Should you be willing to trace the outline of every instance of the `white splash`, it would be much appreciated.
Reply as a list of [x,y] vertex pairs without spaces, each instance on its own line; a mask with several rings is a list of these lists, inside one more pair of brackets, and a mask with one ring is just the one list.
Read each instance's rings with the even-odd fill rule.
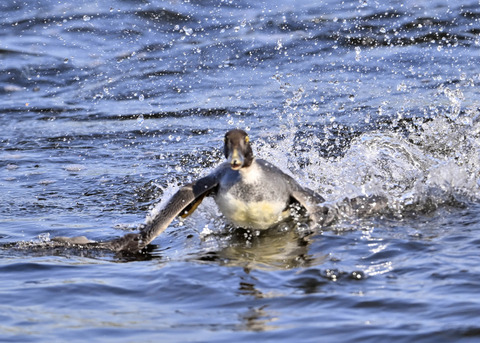
[[[273,149],[267,144],[259,144],[259,155],[264,156],[285,171],[299,179],[300,183],[317,191],[330,201],[334,202],[361,195],[382,195],[388,197],[390,208],[401,210],[407,206],[417,205],[421,207],[427,202],[435,206],[453,199],[460,201],[480,199],[480,124],[478,112],[471,112],[457,117],[453,121],[450,116],[440,116],[431,120],[427,120],[408,134],[395,132],[395,127],[390,131],[373,131],[362,134],[353,140],[341,157],[325,158],[322,153],[313,147],[323,144],[318,137],[306,138],[301,142],[305,152],[293,152],[295,129],[293,128]],[[311,162],[305,166],[300,166],[298,161],[303,159]]]
[[[295,177],[303,185],[317,191],[331,203],[362,195],[382,195],[387,197],[390,208],[397,211],[421,209],[426,206],[436,206],[453,200],[461,202],[480,198],[480,124],[478,112],[471,112],[457,117],[454,121],[447,116],[440,116],[415,127],[408,133],[396,133],[393,127],[389,130],[366,132],[351,141],[342,156],[326,158],[316,147],[327,144],[315,136],[302,139],[303,152],[294,151],[294,142],[297,130],[293,125],[283,134],[284,138],[278,141],[273,137],[257,137],[254,141],[254,148],[256,156],[266,159],[287,173]],[[208,237],[211,228],[224,228],[225,223],[220,213],[211,199],[205,199],[203,205],[187,220],[194,221],[193,227],[209,228],[199,233]],[[160,202],[151,211],[147,217],[147,224],[155,217],[179,188],[174,181],[165,188]],[[214,169],[207,168],[200,173],[204,175]],[[301,160],[310,161],[307,165],[300,165]],[[198,175],[190,175],[194,180]]]

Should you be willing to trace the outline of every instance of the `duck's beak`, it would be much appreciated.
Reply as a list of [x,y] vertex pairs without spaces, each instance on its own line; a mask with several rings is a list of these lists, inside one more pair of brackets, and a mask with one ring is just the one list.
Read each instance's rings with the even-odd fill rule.
[[232,170],[238,170],[242,168],[244,163],[244,157],[242,153],[236,148],[233,148],[233,149],[228,158]]

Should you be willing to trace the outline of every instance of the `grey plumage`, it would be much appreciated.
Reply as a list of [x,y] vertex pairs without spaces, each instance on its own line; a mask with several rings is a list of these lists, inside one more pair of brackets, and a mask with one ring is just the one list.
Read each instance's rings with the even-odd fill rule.
[[[313,222],[326,225],[332,222],[335,216],[335,210],[322,205],[325,200],[317,193],[300,185],[296,180],[268,162],[254,157],[247,133],[242,130],[230,130],[225,136],[224,153],[227,160],[208,175],[180,188],[159,212],[152,221],[137,234],[128,234],[122,237],[109,241],[97,243],[92,243],[59,236],[56,240],[74,244],[93,245],[118,251],[138,251],[145,247],[167,228],[177,216],[187,216],[192,213],[201,202],[205,196],[213,196],[218,207],[228,221],[237,226],[258,229],[266,229],[286,218],[289,214],[289,204],[298,203],[305,209],[309,219]],[[349,205],[349,200],[345,199],[344,203]]]
[[293,202],[298,202],[307,212],[312,221],[319,221],[328,210],[320,204],[325,201],[320,195],[309,189],[301,186],[291,177],[270,163],[261,159],[254,158],[248,136],[243,130],[230,130],[225,136],[224,153],[227,160],[218,167],[209,175],[183,187],[176,193],[160,211],[149,225],[143,229],[140,234],[131,234],[109,242],[104,243],[113,250],[136,250],[143,248],[168,227],[171,222],[179,215],[188,215],[202,201],[205,196],[212,196],[220,210],[231,223],[237,226],[248,227],[255,229],[265,229],[279,222],[288,215],[288,206]]

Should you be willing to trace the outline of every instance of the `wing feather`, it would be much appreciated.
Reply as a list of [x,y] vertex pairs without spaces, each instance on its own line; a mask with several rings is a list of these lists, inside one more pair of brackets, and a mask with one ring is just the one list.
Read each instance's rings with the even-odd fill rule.
[[99,242],[90,241],[84,237],[71,237],[73,238],[61,237],[53,238],[52,240],[66,244],[70,244],[97,247],[118,251],[126,251],[135,252],[144,248],[167,228],[170,224],[177,216],[182,215],[186,216],[191,214],[198,206],[204,198],[216,190],[218,183],[218,173],[211,174],[179,189],[159,212],[152,221],[143,228],[140,233],[131,233],[109,241]]
[[145,247],[166,229],[175,218],[180,215],[190,215],[197,207],[205,197],[214,191],[218,184],[218,178],[217,173],[213,173],[190,184],[184,186],[178,190],[150,223],[138,234],[133,234],[134,236],[127,237],[128,235],[112,241],[106,242],[110,248],[117,251],[124,250],[140,250]]

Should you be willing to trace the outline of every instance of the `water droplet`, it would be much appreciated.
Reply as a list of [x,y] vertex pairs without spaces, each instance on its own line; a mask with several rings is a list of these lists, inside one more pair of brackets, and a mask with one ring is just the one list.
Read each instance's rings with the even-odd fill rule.
[[277,44],[275,48],[275,50],[281,50],[283,46],[282,42],[283,41],[279,40],[278,39]]
[[356,61],[360,61],[361,55],[361,48],[357,46],[356,48],[355,46],[355,52],[356,54],[355,59]]
[[403,92],[407,90],[407,85],[403,82],[397,85],[397,91],[399,91]]
[[351,278],[355,280],[360,280],[365,278],[365,276],[363,272],[361,271],[353,271],[351,274]]
[[144,101],[145,98],[143,94],[140,94],[138,98],[139,101]]
[[83,18],[84,21],[88,21],[92,18],[90,16],[86,15],[84,15]]
[[185,26],[182,28],[186,35],[189,36],[193,33],[193,29],[189,28]]
[[137,118],[137,122],[140,126],[144,121],[144,117],[143,114],[140,114]]

